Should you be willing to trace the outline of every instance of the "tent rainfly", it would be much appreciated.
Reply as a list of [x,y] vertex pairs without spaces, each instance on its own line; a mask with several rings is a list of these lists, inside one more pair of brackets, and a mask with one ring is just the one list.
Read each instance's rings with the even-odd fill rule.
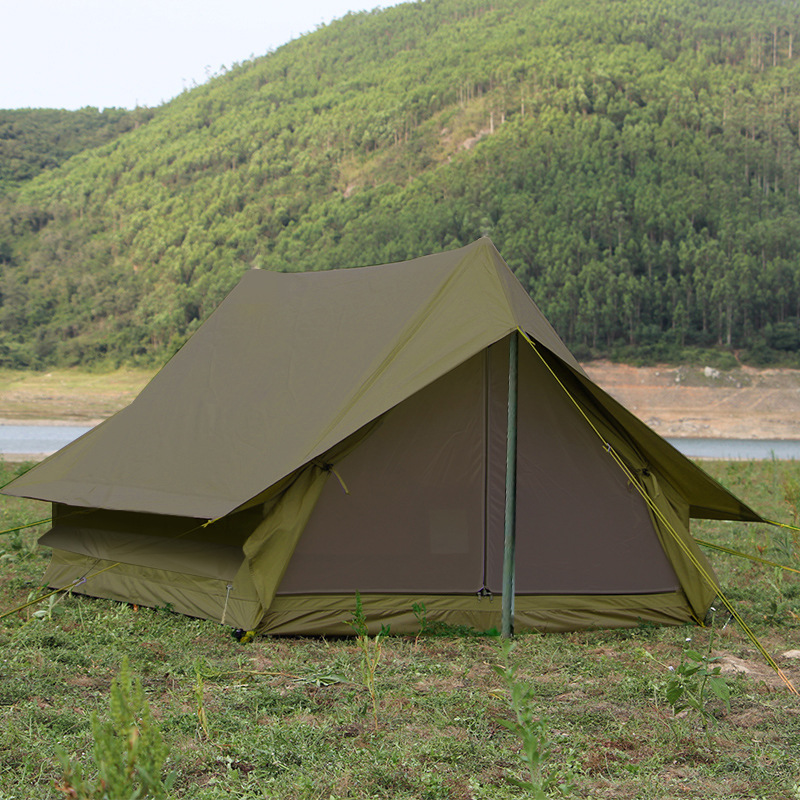
[[372,627],[389,624],[395,633],[417,630],[413,603],[425,603],[427,619],[485,630],[500,626],[503,578],[509,350],[517,339],[516,561],[513,623],[516,629],[562,630],[702,620],[716,592],[702,573],[714,574],[689,533],[689,517],[761,521],[760,517],[618,404],[587,377],[487,238],[460,249],[389,265],[296,274],[251,271],[132,404],[8,485],[4,493],[53,502],[53,524],[40,542],[53,550],[45,581],[59,587],[86,576],[72,591],[139,604],[164,607],[240,628],[278,634],[348,634],[356,590]]

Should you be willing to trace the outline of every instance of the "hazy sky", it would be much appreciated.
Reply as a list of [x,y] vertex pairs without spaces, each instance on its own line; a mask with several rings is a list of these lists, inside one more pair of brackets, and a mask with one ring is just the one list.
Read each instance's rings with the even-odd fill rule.
[[352,11],[388,7],[400,0],[0,0],[0,22],[3,34],[0,49],[0,108],[58,108],[155,106],[200,83],[220,68],[259,55]]

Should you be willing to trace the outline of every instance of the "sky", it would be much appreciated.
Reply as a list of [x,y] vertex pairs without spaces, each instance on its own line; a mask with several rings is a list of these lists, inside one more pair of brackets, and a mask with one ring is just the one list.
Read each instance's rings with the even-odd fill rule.
[[0,109],[110,107],[157,106],[232,64],[259,56],[350,12],[393,6],[400,0],[0,0],[0,22],[4,32],[0,55]]

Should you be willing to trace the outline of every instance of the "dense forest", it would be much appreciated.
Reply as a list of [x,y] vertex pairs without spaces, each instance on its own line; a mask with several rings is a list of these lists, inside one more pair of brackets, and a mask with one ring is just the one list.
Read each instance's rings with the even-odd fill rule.
[[0,195],[8,192],[47,169],[52,169],[83,150],[101,145],[149,120],[153,112],[146,107],[133,110],[84,108],[77,111],[50,109],[26,109],[0,110]]
[[[60,166],[32,154],[51,169],[9,176],[0,203],[0,364],[13,366],[163,362],[208,315],[247,269],[316,270],[392,262],[462,245],[488,234],[567,343],[583,358],[604,354],[659,358],[697,348],[715,348],[754,363],[797,358],[800,344],[800,2],[793,0],[422,0],[381,11],[351,14],[264,56],[238,65],[156,109],[111,126],[106,143],[85,142]],[[0,111],[0,138],[8,113]]]

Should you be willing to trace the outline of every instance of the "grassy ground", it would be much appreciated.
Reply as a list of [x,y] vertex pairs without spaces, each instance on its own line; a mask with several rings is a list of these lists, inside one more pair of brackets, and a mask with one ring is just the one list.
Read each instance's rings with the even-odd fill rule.
[[[493,667],[503,660],[497,639],[459,634],[386,638],[375,673],[377,727],[371,697],[362,673],[363,653],[355,639],[260,639],[241,646],[223,626],[158,610],[68,596],[54,604],[46,601],[0,620],[0,800],[65,797],[55,786],[63,773],[55,754],[59,748],[94,774],[92,715],[109,720],[109,689],[125,659],[144,688],[145,696],[170,752],[164,769],[176,774],[171,796],[186,798],[513,798],[535,796],[509,783],[508,776],[522,778],[521,737],[501,723],[511,719],[510,692]],[[800,798],[800,702],[783,688],[747,639],[721,615],[713,628],[659,628],[520,636],[510,657],[517,670],[517,683],[532,689],[527,703],[533,722],[542,721],[539,751],[552,750],[544,771],[579,798]],[[800,679],[800,661],[780,654],[800,647],[799,584],[795,576],[745,561],[712,555],[723,582],[740,611],[791,676]],[[703,466],[767,516],[793,522],[800,493],[800,463],[708,463]],[[713,653],[722,658],[731,698],[729,710],[717,697],[703,703],[713,720],[705,733],[700,715],[690,710],[675,716],[665,692],[687,646],[705,654],[713,637]],[[7,610],[37,594],[48,553],[35,547],[36,531],[0,536],[0,605]],[[797,539],[764,526],[705,523],[695,527],[696,536],[797,566]],[[5,497],[0,503],[0,522],[3,528],[48,514],[45,505]],[[4,483],[14,468],[6,465]]]
[[13,420],[26,420],[97,421],[103,419],[129,404],[152,378],[154,371],[127,369],[121,369],[106,373],[91,373],[74,369],[59,369],[43,372],[0,369],[0,417]]

